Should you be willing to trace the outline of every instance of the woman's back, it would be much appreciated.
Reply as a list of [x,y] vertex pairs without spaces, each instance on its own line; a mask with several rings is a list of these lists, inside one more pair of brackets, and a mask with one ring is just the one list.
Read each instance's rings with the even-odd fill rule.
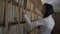
[[53,29],[55,24],[53,19],[51,14],[50,16],[46,18],[45,17],[43,21],[45,22],[45,25],[41,26],[39,30],[39,34],[51,34],[52,29]]
[[45,26],[51,29],[53,29],[53,28],[55,24],[54,19],[53,20],[52,15],[51,15],[46,18],[44,18],[45,23],[46,21]]

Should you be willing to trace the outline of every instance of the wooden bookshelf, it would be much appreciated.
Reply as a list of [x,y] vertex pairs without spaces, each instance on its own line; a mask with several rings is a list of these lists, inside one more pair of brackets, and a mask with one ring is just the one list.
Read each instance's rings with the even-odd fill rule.
[[[20,31],[19,31],[19,27],[20,27],[19,24],[25,24],[25,22],[23,17],[23,12],[25,10],[26,14],[27,14],[31,21],[35,21],[36,20],[39,19],[40,21],[41,17],[43,17],[41,16],[41,8],[42,8],[42,3],[41,0],[0,0],[0,1],[2,1],[3,4],[0,5],[0,11],[2,7],[2,11],[4,12],[2,13],[4,17],[3,17],[2,21],[4,22],[2,23],[5,27],[4,27],[4,34],[8,34],[9,31],[9,27],[13,25],[18,25],[15,27],[10,28],[14,30],[14,28],[16,28],[16,31],[12,31],[12,32],[17,32],[16,34],[21,34],[19,33]],[[37,34],[38,31],[38,28],[36,27],[32,29],[30,28],[30,31],[29,32],[31,32],[30,34]],[[5,4],[3,5],[3,4]],[[3,13],[4,13],[4,14]],[[27,26],[26,26],[27,27]],[[36,32],[36,33],[35,33]],[[14,34],[14,33],[13,34]]]

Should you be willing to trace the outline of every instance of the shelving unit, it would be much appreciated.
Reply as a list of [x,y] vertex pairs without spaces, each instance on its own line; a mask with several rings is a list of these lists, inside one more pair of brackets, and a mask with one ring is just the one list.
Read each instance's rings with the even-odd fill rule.
[[[5,26],[3,27],[5,29],[3,30],[4,32],[3,32],[4,34],[37,34],[38,33],[38,27],[34,27],[33,29],[32,28],[29,28],[28,30],[25,29],[28,28],[29,26],[26,25],[23,17],[23,12],[25,10],[25,12],[28,16],[30,18],[31,21],[34,21],[40,19],[43,17],[41,16],[41,8],[42,8],[42,3],[41,0],[0,0],[0,1],[3,1],[1,3],[2,6],[0,8],[2,8],[2,10],[3,12],[2,12],[3,14],[1,16],[3,16],[3,19],[2,19],[3,22],[2,24],[4,24],[2,26]],[[20,27],[22,27],[21,29]],[[4,3],[2,4],[2,3]],[[16,29],[14,30],[14,29]],[[31,29],[29,30],[29,29]],[[20,30],[22,30],[20,31]],[[1,9],[0,9],[1,10]],[[1,11],[0,11],[1,12]],[[21,26],[22,25],[22,26]],[[16,31],[15,30],[16,30]],[[25,30],[25,31],[24,31]],[[11,32],[11,33],[10,33]]]

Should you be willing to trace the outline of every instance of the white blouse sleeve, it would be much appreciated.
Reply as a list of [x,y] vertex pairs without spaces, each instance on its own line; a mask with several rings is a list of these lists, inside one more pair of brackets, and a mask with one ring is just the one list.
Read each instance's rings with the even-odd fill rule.
[[25,21],[31,26],[39,26],[44,25],[43,19],[42,21],[38,20],[33,22],[31,22],[27,15],[24,15]]
[[27,15],[24,15],[24,18],[26,22],[31,23],[31,22]]
[[34,26],[40,26],[45,25],[44,21],[36,20],[38,21],[33,22]]

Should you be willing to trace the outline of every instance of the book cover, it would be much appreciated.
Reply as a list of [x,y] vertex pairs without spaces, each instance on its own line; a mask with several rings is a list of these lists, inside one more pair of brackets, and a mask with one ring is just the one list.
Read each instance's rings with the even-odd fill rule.
[[30,9],[31,9],[31,0],[27,0],[27,8]]
[[9,22],[13,22],[13,13],[12,8],[13,10],[12,5],[12,3],[8,3],[8,20]]

